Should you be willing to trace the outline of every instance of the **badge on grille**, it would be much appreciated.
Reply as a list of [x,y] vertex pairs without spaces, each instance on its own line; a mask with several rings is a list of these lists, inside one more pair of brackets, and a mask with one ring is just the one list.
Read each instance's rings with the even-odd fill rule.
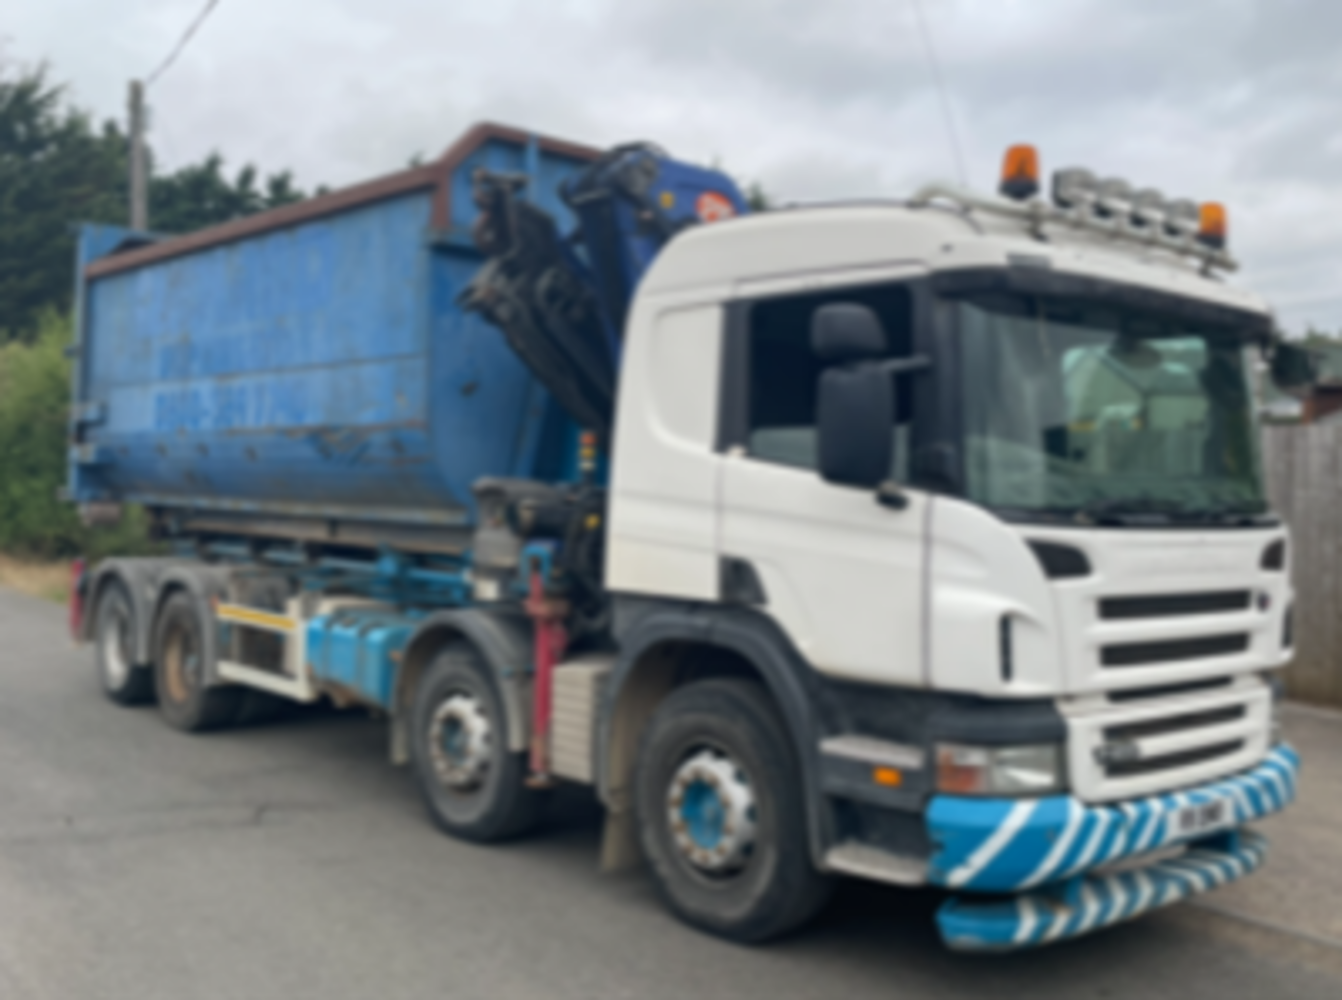
[[1105,766],[1115,764],[1136,762],[1141,759],[1142,755],[1140,747],[1135,741],[1127,740],[1106,743],[1096,747],[1093,752],[1094,757],[1097,763]]

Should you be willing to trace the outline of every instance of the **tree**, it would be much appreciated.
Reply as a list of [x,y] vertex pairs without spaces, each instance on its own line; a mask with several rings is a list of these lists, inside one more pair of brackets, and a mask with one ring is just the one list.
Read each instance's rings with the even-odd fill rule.
[[[74,224],[83,221],[127,225],[127,134],[113,121],[96,127],[86,112],[66,105],[63,88],[50,82],[45,66],[6,74],[0,66],[0,344],[9,339],[31,340],[44,310],[68,308],[73,288]],[[179,234],[300,200],[305,196],[287,170],[262,179],[254,166],[244,165],[231,181],[225,174],[223,156],[214,152],[202,161],[150,179],[150,224],[155,233]]]
[[0,343],[9,336],[32,337],[43,309],[68,303],[73,284],[73,220],[125,222],[126,141],[116,125],[109,122],[97,131],[83,112],[61,107],[62,90],[48,82],[44,67],[8,80],[0,78]]
[[1331,333],[1316,329],[1311,326],[1307,331],[1302,341],[1306,346],[1335,347],[1342,344],[1342,331]]
[[306,196],[294,186],[291,173],[287,171],[267,177],[263,188],[257,186],[257,170],[249,165],[242,167],[232,183],[224,174],[222,157],[216,152],[199,164],[186,166],[169,175],[151,180],[149,199],[151,229],[157,232],[179,234],[301,200]]
[[[63,352],[70,339],[68,307],[74,285],[74,223],[85,221],[126,225],[128,136],[110,120],[98,128],[85,112],[67,105],[62,87],[51,83],[45,67],[7,74],[0,65],[0,550],[44,557],[138,551],[146,546],[144,513],[132,508],[118,528],[83,528],[72,505],[57,502],[56,492],[66,475],[70,365]],[[231,180],[225,173],[223,157],[215,152],[202,161],[150,179],[151,224],[157,233],[182,233],[303,199],[289,172],[261,178],[254,166],[244,165]]]
[[144,513],[136,508],[128,510],[120,525],[90,529],[80,524],[74,505],[57,501],[57,490],[66,478],[70,363],[63,353],[71,333],[68,319],[47,309],[38,318],[37,328],[28,343],[15,342],[0,347],[0,551],[45,558],[83,553],[96,557],[112,552],[133,553],[148,550]]
[[760,182],[754,181],[747,186],[745,193],[745,198],[752,212],[764,212],[772,210],[774,206],[772,197],[766,191]]

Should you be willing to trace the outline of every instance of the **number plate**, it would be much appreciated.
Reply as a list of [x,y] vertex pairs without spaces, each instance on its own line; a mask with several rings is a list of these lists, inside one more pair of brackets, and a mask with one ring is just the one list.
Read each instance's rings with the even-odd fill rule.
[[1221,829],[1231,824],[1233,815],[1228,798],[1218,798],[1179,808],[1168,817],[1169,836],[1187,837]]

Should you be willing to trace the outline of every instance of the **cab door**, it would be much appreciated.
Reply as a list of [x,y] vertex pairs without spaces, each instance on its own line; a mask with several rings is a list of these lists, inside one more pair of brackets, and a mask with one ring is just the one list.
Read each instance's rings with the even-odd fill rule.
[[[907,488],[902,510],[879,504],[872,490],[834,485],[821,479],[817,471],[816,390],[822,366],[810,347],[810,315],[825,302],[858,302],[876,309],[886,330],[891,356],[912,354],[913,296],[910,287],[894,284],[782,295],[733,305],[729,311],[724,370],[719,554],[725,568],[747,564],[761,587],[756,601],[776,620],[814,667],[831,676],[872,683],[924,684],[925,538],[930,496]],[[891,473],[895,481],[906,481],[912,430],[912,395],[903,384]]]

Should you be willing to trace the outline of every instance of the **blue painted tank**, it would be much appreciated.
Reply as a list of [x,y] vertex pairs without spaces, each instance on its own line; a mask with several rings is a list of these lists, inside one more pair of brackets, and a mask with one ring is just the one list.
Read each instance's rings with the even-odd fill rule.
[[528,195],[568,229],[573,220],[558,194],[560,185],[598,155],[593,150],[492,125],[476,126],[436,162],[192,235],[147,243],[110,227],[86,227],[81,240],[70,493],[77,502],[140,502],[170,517],[205,513],[436,526],[469,524],[472,512],[471,484],[483,475],[558,478],[569,455],[573,426],[509,348],[499,331],[455,302],[482,259],[469,234],[477,211],[469,195],[476,168],[528,174]]

